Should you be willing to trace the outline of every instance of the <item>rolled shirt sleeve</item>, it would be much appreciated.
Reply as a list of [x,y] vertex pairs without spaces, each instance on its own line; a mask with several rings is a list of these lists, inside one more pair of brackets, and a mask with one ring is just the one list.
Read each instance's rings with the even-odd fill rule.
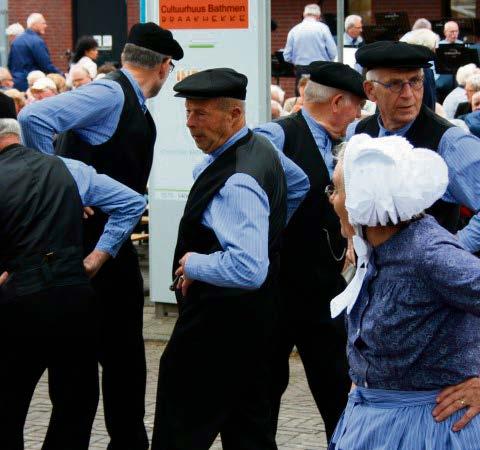
[[466,133],[458,127],[452,127],[444,133],[439,146],[438,153],[444,158],[449,170],[449,184],[446,192],[443,198],[445,201],[467,206],[475,214],[464,229],[460,230],[457,234],[460,243],[469,251],[473,253],[480,251],[480,139],[472,135]]
[[121,246],[129,237],[145,209],[146,202],[143,196],[115,180],[105,175],[98,174],[94,168],[79,161],[66,158],[61,158],[72,175],[77,185],[84,206],[93,206],[98,208],[109,216],[103,232],[96,246],[97,249],[105,252],[115,257]]
[[18,117],[22,132],[23,145],[39,150],[44,153],[54,154],[53,140],[55,135],[68,130],[74,129],[79,136],[89,144],[98,145],[107,141],[114,133],[119,121],[124,102],[124,94],[119,84],[110,80],[100,80],[88,84],[72,91],[68,92],[33,103],[23,108]]

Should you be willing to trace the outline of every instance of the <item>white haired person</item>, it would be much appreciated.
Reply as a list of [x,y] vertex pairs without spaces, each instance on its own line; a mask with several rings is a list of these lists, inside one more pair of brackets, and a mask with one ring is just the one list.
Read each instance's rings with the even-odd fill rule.
[[31,92],[36,101],[42,100],[46,98],[54,96],[58,94],[57,89],[55,82],[51,79],[47,77],[44,77],[39,79],[35,82],[31,88]]
[[40,70],[46,73],[62,73],[59,69],[53,65],[47,46],[43,38],[46,32],[47,27],[47,23],[43,15],[39,13],[33,13],[27,19],[27,30],[16,38],[12,43],[8,60],[8,67],[13,76],[16,90],[27,91],[27,75],[34,70]]
[[468,102],[468,100],[465,88],[466,82],[469,77],[474,74],[480,72],[477,66],[473,63],[469,63],[458,68],[456,75],[456,79],[458,86],[447,95],[443,103],[443,107],[445,111],[447,119],[453,119],[456,111],[459,104],[462,103]]
[[361,35],[363,29],[362,18],[357,15],[350,15],[346,17],[345,22],[344,45],[354,46],[357,47],[363,44],[363,39]]
[[[443,196],[448,184],[448,169],[441,157],[430,150],[412,147],[405,138],[396,136],[373,138],[361,133],[349,141],[340,157],[333,176],[333,184],[325,190],[340,220],[343,236],[352,238],[358,256],[357,273],[344,292],[331,301],[332,318],[345,310],[348,333],[347,351],[353,384],[345,411],[337,426],[329,449],[382,450],[478,450],[480,439],[480,396],[477,389],[453,389],[448,387],[467,380],[473,385],[479,385],[480,357],[480,261],[462,248],[459,242],[424,211]],[[449,408],[436,405],[446,397],[450,397]]]

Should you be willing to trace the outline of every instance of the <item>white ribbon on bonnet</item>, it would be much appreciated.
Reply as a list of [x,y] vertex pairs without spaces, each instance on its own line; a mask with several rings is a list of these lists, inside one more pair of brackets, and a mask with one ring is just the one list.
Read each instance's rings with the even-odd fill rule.
[[353,137],[347,144],[344,151],[343,165],[346,200],[345,204],[350,222],[354,227],[356,232],[353,242],[358,258],[355,276],[345,290],[331,301],[330,306],[332,318],[337,317],[346,307],[349,314],[357,299],[365,277],[371,252],[371,246],[362,236],[361,227],[394,224],[408,220],[424,211],[443,195],[448,185],[448,169],[442,158],[434,151],[421,148],[414,148],[404,137],[394,136],[373,138],[366,134],[361,134]]

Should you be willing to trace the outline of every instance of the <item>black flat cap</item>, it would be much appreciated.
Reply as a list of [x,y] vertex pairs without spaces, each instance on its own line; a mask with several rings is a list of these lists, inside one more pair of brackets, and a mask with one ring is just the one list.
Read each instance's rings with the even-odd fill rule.
[[363,87],[363,80],[362,76],[348,65],[336,62],[319,61],[315,61],[309,64],[308,69],[310,76],[310,80],[320,84],[352,93],[361,98],[366,98],[366,97]]
[[246,89],[248,80],[246,76],[230,68],[216,68],[204,70],[191,75],[174,85],[173,89],[176,91],[175,97],[179,97],[197,99],[203,99],[225,97],[245,100],[246,96]]
[[175,60],[179,60],[183,58],[184,54],[183,50],[177,41],[173,37],[172,33],[168,30],[162,28],[152,22],[146,23],[138,23],[132,26],[130,30],[127,42],[153,51],[165,55],[170,56]]
[[359,48],[355,54],[356,60],[360,65],[368,69],[384,68],[414,69],[419,68],[427,68],[431,66],[430,61],[434,60],[435,56],[431,50],[424,46],[394,41],[378,41]]

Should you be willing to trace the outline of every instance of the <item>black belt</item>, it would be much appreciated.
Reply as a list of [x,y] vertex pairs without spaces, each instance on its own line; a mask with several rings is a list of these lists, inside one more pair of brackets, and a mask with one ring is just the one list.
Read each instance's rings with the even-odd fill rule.
[[29,295],[54,286],[62,286],[82,284],[88,284],[88,280],[83,265],[82,247],[69,247],[57,251],[25,257],[16,258],[5,264],[5,268],[9,273],[9,277],[5,283],[0,287],[0,302],[7,301],[19,296]]

